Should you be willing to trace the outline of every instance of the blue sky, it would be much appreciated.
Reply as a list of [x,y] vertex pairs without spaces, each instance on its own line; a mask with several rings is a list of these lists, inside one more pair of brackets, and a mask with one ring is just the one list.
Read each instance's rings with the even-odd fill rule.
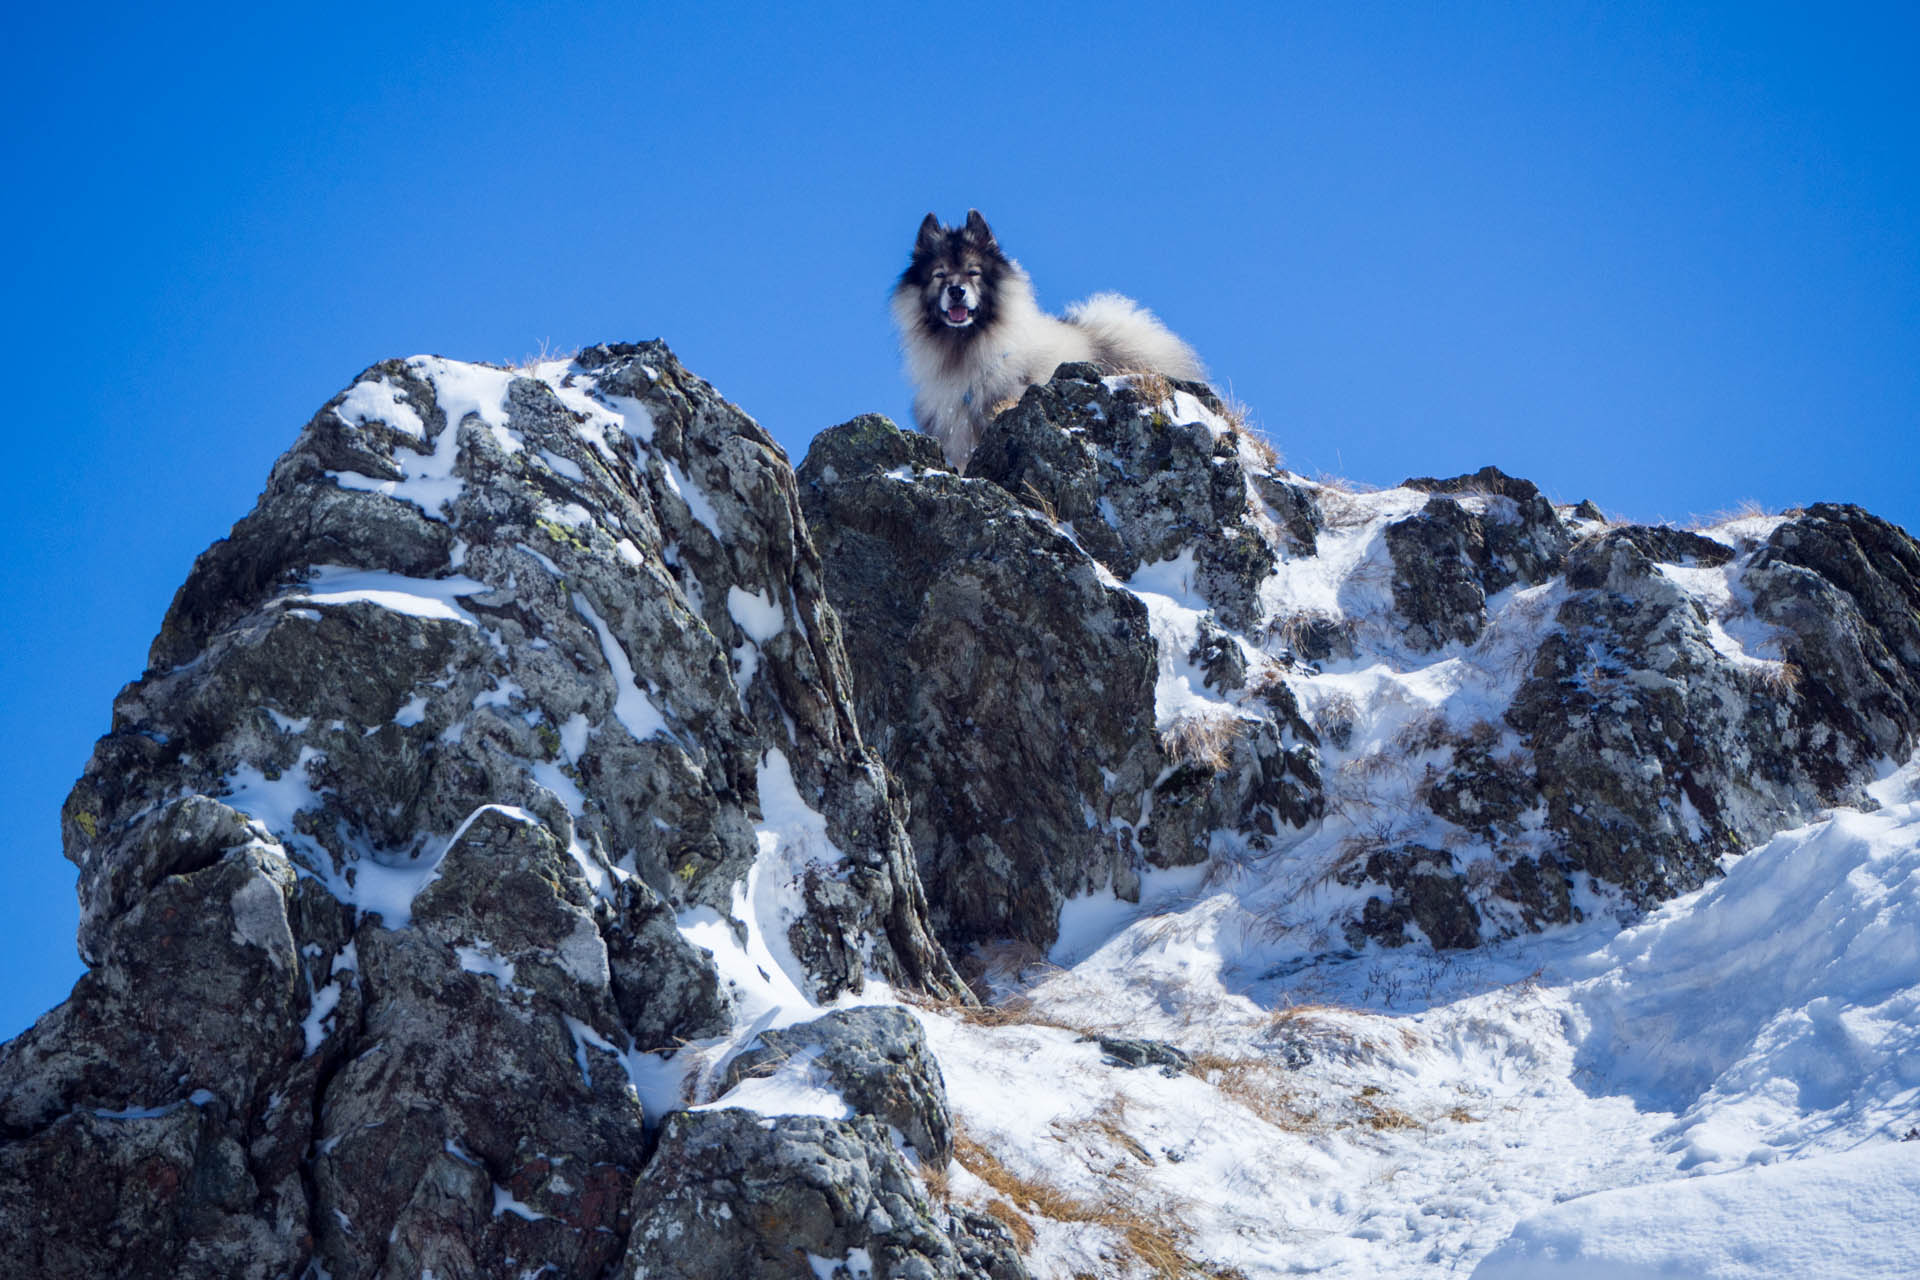
[[320,405],[376,359],[423,352],[503,362],[598,341],[660,337],[800,456],[814,432],[866,410],[907,415],[884,299],[921,215],[983,209],[1051,307],[1108,287],[1139,297],[1191,341],[1296,469],[1377,484],[1498,464],[1564,501],[1588,497],[1618,516],[1684,522],[1752,499],[1770,508],[1847,499],[1920,530],[1920,81],[1911,68],[1920,22],[1911,6],[1407,5],[780,7],[622,5],[9,7],[0,22],[7,343],[0,787],[10,833],[0,848],[0,1038],[59,1001],[75,977],[73,869],[59,854],[57,812],[195,555],[249,509],[273,460]]

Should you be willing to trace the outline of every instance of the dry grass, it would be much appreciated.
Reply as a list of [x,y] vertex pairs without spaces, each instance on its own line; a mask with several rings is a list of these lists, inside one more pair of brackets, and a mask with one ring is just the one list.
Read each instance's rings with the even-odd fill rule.
[[1122,1241],[1131,1258],[1159,1277],[1175,1280],[1195,1274],[1216,1275],[1184,1252],[1187,1235],[1175,1222],[1138,1204],[1114,1200],[1095,1203],[1082,1199],[1047,1181],[1017,1174],[963,1129],[955,1133],[955,1159],[1001,1197],[988,1203],[985,1211],[1007,1226],[1023,1249],[1031,1246],[1036,1234],[1030,1218],[1037,1216],[1059,1223],[1101,1226]]
[[1265,1123],[1286,1132],[1301,1133],[1321,1127],[1317,1110],[1301,1097],[1284,1066],[1262,1057],[1231,1056],[1217,1053],[1192,1054],[1191,1073]]
[[1343,749],[1349,741],[1359,716],[1359,704],[1350,694],[1335,693],[1319,700],[1312,708],[1310,717],[1316,732],[1321,738]]
[[1266,471],[1278,471],[1284,459],[1268,437],[1254,424],[1250,406],[1234,397],[1230,391],[1220,396],[1222,415],[1244,448]]
[[1143,372],[1130,375],[1130,387],[1146,404],[1158,405],[1171,401],[1174,389],[1165,377],[1156,373]]
[[1315,495],[1326,527],[1330,529],[1339,529],[1361,525],[1374,517],[1373,505],[1360,500],[1359,494],[1350,490],[1334,488],[1323,488]]
[[1784,699],[1793,696],[1799,689],[1805,677],[1801,667],[1790,660],[1781,660],[1750,669],[1758,688],[1773,698]]
[[1049,1028],[1071,1032],[1082,1037],[1094,1038],[1114,1034],[1114,1028],[1061,1019],[1041,1012],[1029,998],[1016,996],[996,1004],[969,1004],[900,991],[902,999],[919,1007],[946,1014],[974,1026],[993,1027],[1028,1026]]
[[1160,745],[1167,756],[1179,765],[1201,766],[1215,773],[1224,772],[1229,766],[1239,718],[1230,712],[1204,711],[1182,715],[1160,733]]
[[511,367],[516,373],[531,374],[539,365],[563,360],[571,362],[579,353],[582,348],[576,347],[564,350],[551,346],[551,339],[542,339],[538,351],[527,355]]
[[1277,615],[1267,623],[1267,635],[1271,641],[1276,641],[1291,652],[1297,653],[1305,650],[1307,642],[1315,631],[1329,630],[1350,645],[1358,633],[1358,624],[1353,620],[1325,609],[1308,609],[1284,615]]
[[1415,1129],[1423,1127],[1414,1117],[1405,1112],[1377,1100],[1384,1092],[1377,1086],[1368,1085],[1362,1088],[1354,1099],[1359,1123],[1377,1131]]
[[1773,514],[1762,504],[1751,497],[1736,502],[1731,508],[1722,509],[1703,516],[1695,516],[1683,527],[1689,531],[1696,532],[1719,527],[1736,520],[1764,517]]
[[1025,503],[1041,513],[1052,524],[1056,526],[1060,523],[1059,515],[1052,501],[1042,493],[1030,481],[1025,484]]

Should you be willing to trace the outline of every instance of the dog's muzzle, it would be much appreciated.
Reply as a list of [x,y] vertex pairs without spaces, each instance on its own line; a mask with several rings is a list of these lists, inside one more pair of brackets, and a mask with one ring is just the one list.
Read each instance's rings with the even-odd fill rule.
[[965,289],[961,286],[949,286],[945,293],[943,315],[946,323],[953,327],[963,327],[972,322],[972,310],[966,303]]

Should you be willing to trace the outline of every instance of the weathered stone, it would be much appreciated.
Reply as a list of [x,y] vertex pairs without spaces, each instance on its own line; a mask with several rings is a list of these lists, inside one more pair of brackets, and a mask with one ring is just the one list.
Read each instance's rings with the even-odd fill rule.
[[1370,853],[1361,866],[1341,872],[1340,882],[1350,885],[1376,884],[1389,893],[1368,898],[1359,919],[1348,927],[1354,946],[1370,937],[1392,947],[1409,942],[1408,926],[1416,926],[1429,944],[1437,949],[1469,948],[1480,943],[1480,915],[1468,899],[1462,879],[1455,873],[1455,859],[1445,851],[1413,845]]
[[[989,426],[964,478],[947,471],[925,440],[868,416],[821,434],[799,470],[808,517],[826,566],[827,591],[847,624],[861,720],[909,796],[914,844],[940,936],[952,947],[1010,935],[1051,946],[1065,897],[1103,888],[1133,898],[1142,865],[1183,865],[1208,856],[1216,831],[1260,843],[1304,827],[1320,813],[1317,741],[1282,682],[1267,680],[1249,697],[1249,651],[1223,624],[1207,619],[1194,649],[1215,687],[1236,694],[1239,709],[1194,733],[1160,732],[1154,690],[1161,664],[1191,655],[1162,653],[1139,598],[1112,578],[1192,552],[1196,589],[1226,615],[1245,617],[1285,535],[1273,518],[1255,515],[1240,438],[1205,389],[1179,385],[1160,399],[1071,365]],[[1293,494],[1297,523],[1316,511],[1303,489],[1271,473],[1275,494]],[[1262,549],[1242,564],[1231,548],[1249,538]]]
[[[823,1002],[860,988],[868,974],[965,998],[927,923],[898,797],[858,731],[845,653],[784,455],[764,432],[655,344],[595,348],[539,377],[426,359],[377,365],[317,415],[276,468],[256,509],[197,562],[62,815],[68,854],[80,869],[82,951],[92,967],[68,1002],[0,1052],[0,1244],[17,1274],[297,1275],[309,1261],[333,1278],[515,1275],[507,1260],[535,1258],[554,1275],[598,1276],[617,1260],[648,1142],[628,1056],[731,1030],[734,998],[707,951],[681,932],[680,916],[729,919],[750,867],[790,888],[788,913],[759,923],[783,933],[800,988]],[[69,1228],[33,1172],[35,1159],[67,1167],[66,1183],[120,1187]]]
[[1089,1038],[1096,1040],[1107,1063],[1129,1069],[1137,1069],[1151,1066],[1158,1067],[1168,1074],[1176,1075],[1192,1067],[1191,1057],[1185,1051],[1163,1041],[1135,1038],[1099,1036]]
[[832,1012],[815,1021],[760,1034],[755,1046],[731,1059],[721,1079],[723,1092],[744,1080],[785,1070],[798,1059],[818,1072],[857,1114],[874,1116],[898,1131],[927,1167],[944,1169],[952,1156],[952,1127],[943,1078],[917,1021],[902,1008],[865,1007]]
[[[949,946],[1012,935],[1049,945],[1064,898],[1111,885],[1124,895],[1136,891],[1140,850],[1134,827],[1162,762],[1153,730],[1155,650],[1141,601],[1102,579],[1098,566],[1050,523],[991,482],[905,461],[918,439],[872,417],[823,432],[799,470],[809,520],[826,565],[826,587],[846,625],[860,718],[909,797],[912,838],[936,927]],[[1191,862],[1197,851],[1155,845],[1151,856]]]
[[956,1247],[955,1234],[973,1235],[933,1206],[905,1160],[891,1145],[883,1122],[865,1115],[841,1122],[813,1117],[764,1117],[752,1111],[723,1110],[674,1113],[666,1122],[653,1164],[635,1187],[632,1225],[619,1280],[705,1280],[722,1276],[744,1280],[807,1280],[820,1275],[855,1274],[849,1258],[861,1250],[870,1275],[935,1280],[1007,1275],[981,1267],[983,1249]]
[[1404,486],[1434,493],[1419,513],[1386,528],[1386,541],[1394,566],[1392,588],[1396,613],[1404,620],[1407,638],[1417,651],[1434,650],[1451,643],[1472,644],[1486,627],[1486,598],[1512,586],[1540,584],[1558,572],[1571,541],[1552,506],[1532,484],[1488,467],[1472,475],[1445,480],[1413,479]]
[[1016,406],[990,423],[969,463],[968,475],[993,481],[1020,500],[1045,508],[1072,528],[1078,543],[1120,579],[1128,579],[1144,564],[1167,561],[1191,548],[1195,558],[1195,586],[1229,627],[1250,631],[1259,618],[1258,586],[1276,564],[1274,544],[1282,536],[1309,547],[1317,513],[1307,492],[1271,474],[1266,489],[1280,499],[1277,521],[1256,511],[1248,492],[1252,475],[1273,470],[1249,465],[1245,433],[1227,423],[1223,404],[1202,384],[1122,377],[1104,379],[1095,365],[1065,365],[1050,383],[1030,387]]

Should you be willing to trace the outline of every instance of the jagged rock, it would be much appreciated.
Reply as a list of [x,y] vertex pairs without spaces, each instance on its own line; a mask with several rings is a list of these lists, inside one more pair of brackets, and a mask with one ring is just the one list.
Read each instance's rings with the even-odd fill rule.
[[[16,1274],[294,1275],[310,1260],[331,1277],[508,1275],[507,1258],[533,1258],[559,1275],[598,1276],[616,1259],[647,1148],[631,1056],[729,1031],[750,963],[723,972],[712,957],[760,929],[781,944],[788,980],[817,1001],[859,990],[866,976],[963,995],[927,923],[897,796],[856,726],[845,655],[784,455],[762,430],[656,344],[595,348],[532,376],[427,358],[378,364],[307,424],[252,513],[198,560],[62,815],[68,854],[80,869],[82,951],[91,967],[68,1002],[0,1052],[0,1257]],[[59,1207],[62,1186],[117,1187],[85,1215]],[[743,895],[750,874],[776,895]],[[68,1170],[50,1185],[35,1164]]]
[[1396,613],[1405,621],[1407,639],[1418,650],[1434,650],[1451,643],[1471,644],[1486,626],[1486,598],[1512,586],[1540,584],[1559,571],[1571,540],[1552,506],[1532,484],[1488,467],[1475,474],[1444,480],[1425,478],[1406,481],[1404,487],[1434,493],[1420,512],[1388,527],[1384,533],[1393,564],[1392,590]]
[[1363,864],[1340,874],[1340,881],[1349,885],[1374,884],[1390,890],[1389,896],[1368,897],[1359,919],[1348,926],[1350,944],[1358,946],[1369,937],[1394,947],[1409,941],[1407,926],[1416,926],[1428,943],[1436,949],[1472,948],[1480,942],[1480,916],[1468,898],[1451,854],[1445,851],[1412,845],[1369,853]]
[[1176,1075],[1192,1067],[1192,1059],[1186,1052],[1166,1042],[1150,1039],[1100,1036],[1089,1038],[1098,1041],[1105,1063],[1130,1069],[1138,1069],[1150,1066],[1160,1067],[1165,1074]]
[[672,1114],[662,1132],[655,1174],[637,1184],[627,1256],[617,1274],[621,1280],[704,1280],[722,1276],[744,1280],[798,1280],[865,1275],[942,1280],[978,1277],[1009,1280],[1023,1271],[1009,1268],[975,1221],[944,1220],[887,1136],[885,1123],[868,1115],[842,1121],[811,1117],[765,1117],[750,1111],[726,1109]]
[[[1902,532],[1855,509],[1822,507],[1781,525],[1740,574],[1757,622],[1783,628],[1787,666],[1735,662],[1715,646],[1713,617],[1648,555],[1649,548],[1673,557],[1668,563],[1725,564],[1698,539],[1670,532],[1613,527],[1573,547],[1566,566],[1569,595],[1505,719],[1524,735],[1558,863],[1624,889],[1630,902],[1644,906],[1696,887],[1717,871],[1717,860],[1833,804],[1872,804],[1860,789],[1880,759],[1905,756],[1920,739],[1920,697],[1912,660],[1919,655],[1920,551]],[[1566,896],[1544,863],[1549,889],[1524,901],[1529,913],[1564,919]],[[1510,796],[1517,783],[1508,775],[1497,790]]]
[[[1070,526],[1048,515],[1037,483],[1024,495],[1006,486],[1037,476],[1071,506],[1080,490],[1060,478],[1073,466],[1085,486],[1110,476],[1046,414],[1067,412],[1120,429],[1116,415],[1130,414],[1127,439],[1158,434],[1184,471],[1165,459],[1149,479],[1180,493],[1195,490],[1189,456],[1209,429],[1144,425],[1153,409],[1130,390],[1086,381],[1076,365],[990,426],[965,478],[946,470],[931,442],[870,415],[820,434],[799,471],[808,519],[826,566],[826,590],[846,622],[861,720],[909,797],[913,843],[941,937],[951,947],[1012,935],[1045,947],[1055,941],[1060,904],[1071,895],[1109,889],[1125,899],[1137,896],[1141,866],[1187,865],[1207,856],[1214,831],[1226,829],[1261,838],[1311,822],[1320,801],[1314,737],[1285,688],[1271,683],[1236,715],[1217,717],[1192,743],[1157,731],[1155,682],[1167,660],[1139,597],[1112,580],[1111,567],[1172,556],[1179,537],[1192,537],[1211,507],[1177,520],[1150,511],[1148,495],[1111,491],[1113,503],[1138,512],[1139,551],[1108,525],[1107,566],[1081,540],[1088,522]],[[1231,685],[1240,643],[1215,626],[1220,680]],[[1057,460],[1053,473],[1008,463],[1021,441]],[[1211,446],[1197,464],[1207,476],[1227,473]],[[1245,485],[1233,460],[1239,513],[1248,511]]]
[[[1920,742],[1920,547],[1894,526],[1837,505],[1706,532],[1606,525],[1589,503],[1561,515],[1528,483],[1490,469],[1374,495],[1336,494],[1281,471],[1204,387],[1067,367],[989,426],[963,478],[928,440],[867,416],[821,435],[797,479],[774,442],[657,344],[597,348],[524,374],[428,359],[378,364],[309,423],[253,512],[197,562],[61,816],[79,876],[85,974],[68,1001],[0,1051],[0,1271],[26,1276],[492,1277],[497,1275],[1025,1277],[1005,1227],[928,1197],[955,1143],[940,1071],[911,1015],[850,1007],[754,1037],[777,1013],[858,993],[867,977],[967,999],[940,943],[1054,942],[1068,896],[1137,893],[1143,870],[1219,858],[1220,884],[1273,875],[1273,908],[1326,899],[1347,915],[1305,922],[1328,944],[1462,946],[1574,918],[1597,902],[1634,911],[1702,883],[1724,855],[1834,803],[1870,804],[1862,785]],[[833,1118],[742,1110],[800,1072]],[[1172,1045],[1109,1037],[1111,1060],[1181,1069]],[[1348,774],[1330,812],[1309,708]],[[1313,1044],[1276,1030],[1275,1060],[1304,1066]],[[728,1092],[688,1111],[688,1080]]]
[[874,1116],[898,1131],[926,1166],[943,1170],[953,1155],[952,1126],[943,1078],[918,1022],[902,1008],[869,1007],[835,1011],[815,1021],[760,1034],[757,1045],[731,1059],[721,1079],[723,1092],[741,1081],[787,1069],[801,1059],[810,1070],[818,1072],[858,1115]]
[[[1049,945],[1064,898],[1108,886],[1137,893],[1136,823],[1162,763],[1153,730],[1155,648],[1140,600],[1101,578],[1099,568],[1067,537],[993,483],[949,472],[930,438],[901,432],[884,419],[869,416],[820,434],[798,472],[809,521],[826,566],[826,589],[846,623],[860,718],[910,799],[910,830],[937,928],[949,946],[1012,935]],[[1153,854],[1191,861],[1192,850],[1154,846]]]
[[1920,737],[1920,545],[1900,529],[1854,506],[1822,503],[1777,528],[1743,574],[1743,585],[1753,593],[1753,615],[1784,630],[1784,656],[1797,675],[1786,682],[1794,710],[1795,752],[1824,794],[1837,798],[1850,793],[1877,758],[1902,759]]
[[1192,546],[1196,558],[1195,587],[1230,628],[1251,631],[1259,619],[1258,586],[1274,568],[1276,542],[1310,551],[1320,516],[1310,492],[1269,467],[1250,462],[1251,437],[1228,423],[1222,403],[1202,384],[1127,377],[1103,378],[1097,365],[1064,365],[1049,383],[1030,387],[1016,406],[989,423],[969,463],[968,475],[991,480],[1021,500],[1044,507],[1072,529],[1076,541],[1118,578],[1128,579],[1145,563],[1170,560]]

